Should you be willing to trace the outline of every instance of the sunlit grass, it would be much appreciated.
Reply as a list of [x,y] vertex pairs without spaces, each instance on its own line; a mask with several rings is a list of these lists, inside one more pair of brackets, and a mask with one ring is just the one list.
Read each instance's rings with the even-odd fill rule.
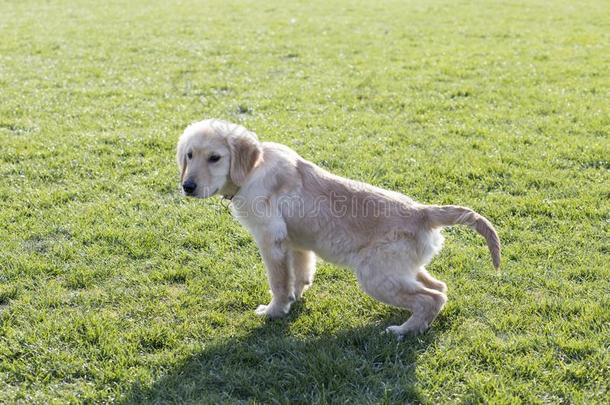
[[[464,1],[342,2],[182,2],[1,2],[0,20],[0,402],[103,401],[150,402],[442,402],[605,402],[610,378],[609,332],[610,88],[608,73],[610,7],[606,1],[498,2]],[[336,173],[399,191],[425,203],[454,203],[472,207],[492,220],[503,242],[503,269],[495,274],[482,238],[466,228],[446,230],[447,246],[429,269],[449,285],[449,303],[428,333],[401,343],[379,333],[389,324],[406,320],[408,312],[385,306],[362,294],[351,272],[321,263],[315,284],[285,321],[264,322],[252,310],[269,299],[262,261],[250,237],[217,200],[187,200],[179,195],[174,153],[176,138],[188,123],[211,116],[238,122],[257,132],[260,138],[287,144],[307,158]]]

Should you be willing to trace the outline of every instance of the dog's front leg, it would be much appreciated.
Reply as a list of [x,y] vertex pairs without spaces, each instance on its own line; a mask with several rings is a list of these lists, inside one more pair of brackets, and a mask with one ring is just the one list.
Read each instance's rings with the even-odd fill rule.
[[294,274],[289,264],[287,244],[284,239],[278,239],[276,234],[271,237],[262,237],[259,243],[261,254],[266,267],[269,284],[273,296],[271,302],[267,305],[260,305],[255,312],[259,315],[264,315],[274,319],[285,315],[289,312],[291,304],[295,300],[294,291]]

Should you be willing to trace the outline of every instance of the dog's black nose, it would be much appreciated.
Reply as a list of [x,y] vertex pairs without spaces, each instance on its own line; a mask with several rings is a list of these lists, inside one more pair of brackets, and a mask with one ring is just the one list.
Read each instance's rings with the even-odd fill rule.
[[188,180],[184,182],[182,186],[185,193],[190,194],[192,194],[195,190],[197,186],[197,185],[194,181],[190,180]]

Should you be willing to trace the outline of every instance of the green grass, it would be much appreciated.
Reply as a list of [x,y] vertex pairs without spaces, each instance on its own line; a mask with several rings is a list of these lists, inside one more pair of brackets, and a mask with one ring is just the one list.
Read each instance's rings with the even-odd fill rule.
[[[184,2],[0,1],[0,403],[101,402],[376,402],[601,403],[608,400],[610,375],[610,81],[610,5],[605,0],[555,1],[253,2]],[[286,320],[264,322],[252,310],[269,299],[262,261],[250,237],[217,200],[193,200],[180,197],[173,149],[178,136],[188,123],[211,116],[239,122],[256,131],[262,139],[284,143],[333,172],[405,193],[425,203],[469,205],[495,223],[504,245],[503,269],[495,274],[482,238],[464,227],[446,230],[447,246],[429,269],[449,285],[449,303],[427,334],[401,342],[380,333],[388,324],[404,321],[409,313],[380,304],[362,293],[350,271],[321,263],[315,284]]]

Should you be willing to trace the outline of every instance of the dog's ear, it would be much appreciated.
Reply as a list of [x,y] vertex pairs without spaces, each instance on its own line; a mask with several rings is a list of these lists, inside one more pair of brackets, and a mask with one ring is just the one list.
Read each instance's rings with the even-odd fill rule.
[[184,155],[182,160],[181,167],[181,171],[180,182],[183,183],[184,181],[184,176],[186,172],[187,166],[187,160],[186,155]]
[[255,136],[248,134],[242,134],[229,137],[228,141],[231,152],[230,179],[237,186],[242,186],[247,177],[261,156],[262,152],[260,145]]
[[183,139],[180,139],[177,146],[176,155],[176,159],[181,173],[180,178],[180,182],[182,183],[183,182],[187,167],[187,161]]

